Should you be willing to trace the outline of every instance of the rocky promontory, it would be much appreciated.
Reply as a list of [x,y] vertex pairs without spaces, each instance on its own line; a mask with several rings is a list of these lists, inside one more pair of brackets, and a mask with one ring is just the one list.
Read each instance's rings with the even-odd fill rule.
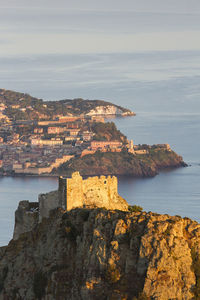
[[53,210],[48,218],[46,218],[31,231],[23,234],[16,240],[12,240],[7,247],[0,248],[0,299],[65,299],[69,300],[122,299],[154,299],[158,300],[177,299],[199,299],[200,261],[200,224],[189,219],[177,216],[161,215],[149,212],[123,212],[118,210],[92,209],[77,208],[66,213],[60,209]]
[[74,171],[79,171],[81,175],[99,175],[103,174],[106,175],[110,174],[117,175],[127,175],[137,177],[152,177],[158,174],[162,170],[169,168],[175,168],[180,167],[187,166],[182,157],[177,154],[173,151],[168,151],[164,149],[160,149],[159,151],[154,150],[150,150],[149,153],[140,155],[134,155],[126,151],[116,152],[101,152],[99,151],[91,155],[87,155],[83,157],[77,157],[60,166],[58,169],[54,169],[53,172],[55,174],[71,176]]
[[64,115],[71,116],[97,116],[101,115],[106,116],[132,116],[136,114],[130,110],[120,106],[107,101],[101,100],[85,100],[81,98],[69,99],[50,101],[45,101],[32,96],[26,93],[22,93],[10,90],[0,89],[0,103],[3,108],[3,115],[14,121],[18,120],[31,120],[46,119],[44,120],[52,119],[52,117]]

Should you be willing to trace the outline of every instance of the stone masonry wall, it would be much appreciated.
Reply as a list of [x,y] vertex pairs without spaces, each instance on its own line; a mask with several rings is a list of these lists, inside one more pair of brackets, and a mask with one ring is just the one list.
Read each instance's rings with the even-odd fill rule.
[[123,198],[118,195],[118,184],[116,176],[110,177],[112,176],[104,177],[106,176],[96,177],[90,177],[84,180],[80,175],[78,171],[72,174],[72,178],[59,178],[59,202],[64,209],[69,210],[78,207],[103,207],[107,209],[114,209],[127,210],[128,206],[127,202]]
[[20,234],[33,230],[34,228],[38,223],[39,218],[38,209],[38,203],[30,202],[26,200],[22,201],[20,201],[18,208],[15,213],[15,225],[14,229],[13,238],[15,240],[19,238]]
[[78,171],[72,174],[72,178],[59,178],[59,186],[58,191],[54,191],[44,194],[39,194],[38,202],[34,203],[27,201],[21,201],[15,213],[15,225],[13,237],[14,240],[18,239],[21,234],[33,230],[37,224],[41,222],[43,218],[48,218],[51,210],[59,207],[68,211],[74,208],[79,208],[83,207],[94,208],[100,207],[112,210],[117,210],[115,209],[126,211],[128,210],[128,203],[122,197],[118,195],[118,185],[117,178],[109,176],[107,177],[103,176],[99,177],[90,177],[84,180]]

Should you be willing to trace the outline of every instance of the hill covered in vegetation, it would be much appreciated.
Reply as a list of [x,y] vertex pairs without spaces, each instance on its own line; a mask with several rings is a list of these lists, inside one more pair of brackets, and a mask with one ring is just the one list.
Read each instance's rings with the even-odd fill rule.
[[12,120],[22,120],[45,119],[51,119],[57,115],[67,115],[72,116],[89,115],[104,114],[110,114],[123,115],[134,115],[130,110],[125,108],[106,101],[100,100],[84,100],[81,98],[74,99],[72,100],[68,99],[55,101],[44,101],[40,99],[33,97],[28,94],[8,90],[0,89],[0,103],[6,106],[4,113]]
[[128,142],[126,136],[119,130],[117,128],[114,122],[109,122],[105,123],[93,123],[91,127],[91,131],[95,134],[93,138],[94,140],[99,141],[113,141],[111,140],[119,141],[123,143],[127,143]]
[[102,152],[98,151],[94,154],[85,155],[84,157],[75,158],[62,165],[56,170],[52,171],[55,173],[60,175],[69,176],[75,171],[79,171],[81,175],[99,175],[103,174],[106,175],[110,174],[117,175],[130,175],[136,177],[151,177],[156,175],[161,170],[167,168],[173,168],[182,166],[186,166],[181,156],[172,151],[161,150],[157,151],[151,150],[149,154],[143,155],[135,155],[128,153],[126,149],[121,152]]

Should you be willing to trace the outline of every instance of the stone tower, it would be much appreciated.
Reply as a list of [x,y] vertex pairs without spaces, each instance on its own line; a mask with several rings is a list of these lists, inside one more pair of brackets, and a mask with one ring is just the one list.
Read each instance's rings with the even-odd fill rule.
[[116,176],[110,177],[112,176],[104,177],[106,176],[96,177],[90,177],[84,180],[78,171],[72,174],[72,178],[67,178],[59,177],[59,206],[66,210],[70,210],[77,207],[104,207],[107,209],[113,209],[126,210],[128,209],[128,205],[126,201],[118,195],[118,184]]

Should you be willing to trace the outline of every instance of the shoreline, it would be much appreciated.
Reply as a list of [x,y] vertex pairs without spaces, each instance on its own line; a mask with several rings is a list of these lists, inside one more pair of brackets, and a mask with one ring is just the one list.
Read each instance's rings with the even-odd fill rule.
[[[94,176],[99,176],[103,175],[108,176],[108,175],[113,176],[124,176],[128,178],[144,179],[148,178],[152,178],[160,174],[160,172],[174,170],[179,168],[183,168],[191,166],[184,162],[183,163],[183,164],[179,166],[171,166],[160,168],[159,169],[157,173],[153,175],[143,176],[139,176],[131,174],[126,173],[122,174],[118,173],[102,173],[88,174],[84,173],[83,177]],[[53,174],[42,174],[38,175],[34,174],[25,174],[21,173],[23,174],[0,174],[0,178],[7,177],[11,177],[16,178],[14,177],[25,178],[29,177],[38,178],[55,178],[60,176],[64,176],[64,174],[57,174],[59,173]],[[65,177],[69,177],[71,176],[67,176]]]

